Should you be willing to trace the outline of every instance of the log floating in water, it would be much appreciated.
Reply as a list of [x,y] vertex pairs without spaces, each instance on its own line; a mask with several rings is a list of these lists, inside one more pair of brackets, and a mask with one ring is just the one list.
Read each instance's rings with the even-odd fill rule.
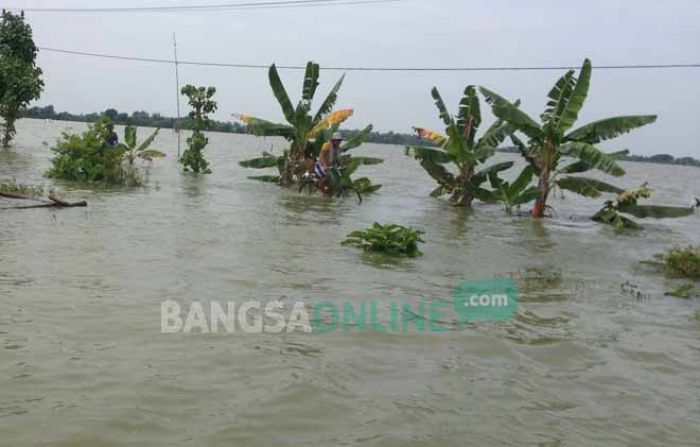
[[66,201],[62,198],[53,190],[48,195],[49,200],[35,198],[30,196],[26,196],[14,193],[0,192],[0,197],[23,200],[29,200],[42,202],[41,204],[21,206],[3,208],[6,209],[26,209],[39,208],[62,207],[87,207],[87,201],[74,202],[72,203]]

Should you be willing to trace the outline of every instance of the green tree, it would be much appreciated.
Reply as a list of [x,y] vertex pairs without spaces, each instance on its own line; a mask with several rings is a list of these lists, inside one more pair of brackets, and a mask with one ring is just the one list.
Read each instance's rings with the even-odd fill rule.
[[[539,192],[533,211],[533,217],[542,217],[547,207],[547,200],[554,186],[590,197],[598,197],[603,192],[621,193],[621,189],[601,181],[589,178],[561,175],[579,173],[594,169],[616,176],[624,175],[624,171],[616,162],[629,153],[625,151],[610,154],[603,153],[596,145],[602,141],[614,138],[633,129],[656,121],[655,115],[613,117],[593,122],[571,131],[588,94],[592,69],[590,60],[586,59],[577,78],[572,69],[559,79],[548,95],[549,99],[547,106],[538,123],[513,104],[492,91],[481,86],[481,91],[491,104],[493,112],[498,118],[510,124],[513,128],[528,137],[527,146],[515,135],[511,136],[513,142],[539,178],[538,185]],[[575,161],[563,167],[558,166],[563,157],[572,157]]]
[[[481,120],[479,100],[474,86],[466,86],[456,119],[448,111],[437,89],[432,88],[432,96],[438,109],[440,117],[446,126],[446,135],[422,128],[413,128],[418,135],[436,144],[438,148],[415,146],[406,146],[406,154],[414,156],[429,175],[437,182],[438,186],[431,194],[434,198],[450,193],[450,201],[456,205],[470,207],[475,198],[486,197],[488,191],[480,187],[489,176],[512,167],[513,161],[494,164],[484,169],[476,169],[494,154],[497,147],[509,135],[509,126],[501,120],[497,120],[479,139],[476,136]],[[456,168],[455,174],[444,167],[446,163],[453,163]]]
[[192,135],[187,140],[188,147],[181,156],[180,161],[186,172],[190,170],[196,173],[211,173],[208,164],[203,155],[203,151],[209,140],[204,135],[203,131],[211,128],[212,122],[209,115],[217,110],[217,104],[212,98],[216,91],[215,87],[195,87],[191,85],[186,85],[181,90],[181,94],[187,96],[189,105],[193,108],[189,115],[191,122]]
[[27,106],[31,101],[38,99],[43,89],[44,84],[41,78],[42,72],[36,65],[36,59],[37,49],[33,41],[31,28],[24,20],[24,14],[16,15],[8,11],[3,10],[0,26],[0,115],[3,119],[1,143],[3,147],[8,147],[16,132],[15,123],[19,117],[21,109]]

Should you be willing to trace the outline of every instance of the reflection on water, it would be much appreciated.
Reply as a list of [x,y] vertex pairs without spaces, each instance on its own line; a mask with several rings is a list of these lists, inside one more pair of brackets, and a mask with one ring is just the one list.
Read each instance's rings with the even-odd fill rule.
[[[629,236],[580,218],[591,215],[603,202],[570,196],[552,203],[558,215],[545,221],[506,215],[499,206],[479,206],[472,212],[427,197],[433,186],[416,162],[394,146],[366,145],[358,153],[386,158],[385,164],[360,169],[384,188],[358,205],[355,199],[329,200],[246,179],[255,172],[238,167],[237,161],[260,153],[261,141],[247,136],[212,134],[206,152],[214,174],[207,176],[184,175],[175,158],[175,136],[161,131],[156,146],[171,155],[152,164],[149,186],[131,191],[86,189],[84,185],[57,183],[71,198],[88,200],[87,210],[0,210],[0,445],[384,445],[693,445],[700,436],[697,373],[700,367],[698,301],[663,297],[667,280],[637,264],[671,244],[699,244],[698,217],[644,223],[647,229]],[[249,300],[315,303],[375,300],[380,304],[450,302],[460,281],[514,278],[520,291],[518,317],[505,322],[483,321],[461,325],[452,317],[437,321],[451,329],[442,333],[337,331],[320,334],[287,333],[277,334],[160,334],[160,302],[171,299],[180,303]],[[0,151],[0,179],[51,185],[55,182],[42,177],[52,154],[41,142],[53,140],[67,124],[20,121],[16,151]],[[347,233],[376,222],[410,225],[425,231],[422,257],[396,260],[340,246]],[[652,202],[683,206],[700,194],[697,168],[625,163],[628,174],[617,182],[626,187],[649,181],[656,191]],[[636,301],[620,287],[629,281],[649,298]]]

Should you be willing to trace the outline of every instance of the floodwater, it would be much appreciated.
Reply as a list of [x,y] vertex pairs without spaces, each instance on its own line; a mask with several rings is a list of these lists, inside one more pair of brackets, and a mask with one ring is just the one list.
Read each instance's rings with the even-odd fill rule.
[[[170,158],[153,162],[147,186],[127,191],[93,191],[59,182],[58,187],[69,200],[88,200],[88,208],[0,210],[0,445],[15,446],[201,446],[340,445],[365,446],[560,445],[696,445],[700,436],[700,301],[663,296],[676,283],[638,263],[671,246],[700,243],[699,216],[659,221],[642,220],[645,230],[625,235],[584,219],[604,201],[568,196],[552,200],[559,217],[543,221],[508,216],[497,206],[479,206],[472,214],[427,197],[434,184],[398,146],[368,144],[356,152],[386,158],[386,164],[362,168],[361,172],[385,187],[359,205],[355,199],[328,200],[245,179],[260,172],[239,167],[237,161],[281,145],[278,141],[231,134],[211,134],[207,154],[214,174],[200,177],[180,173],[175,157],[174,133],[164,129],[153,147],[170,152]],[[171,300],[181,304],[280,300],[283,304],[331,302],[448,302],[460,281],[514,277],[521,289],[518,316],[508,321],[452,325],[447,332],[338,330],[324,333],[161,333],[161,302]],[[85,129],[83,124],[23,120],[14,149],[0,152],[0,180],[55,185],[41,175],[49,167],[50,146],[64,128]],[[377,221],[409,225],[425,230],[422,258],[393,262],[339,245],[346,234]],[[687,205],[700,195],[699,168],[633,163],[622,163],[629,175],[615,181],[628,188],[649,181],[656,193],[651,203]]]

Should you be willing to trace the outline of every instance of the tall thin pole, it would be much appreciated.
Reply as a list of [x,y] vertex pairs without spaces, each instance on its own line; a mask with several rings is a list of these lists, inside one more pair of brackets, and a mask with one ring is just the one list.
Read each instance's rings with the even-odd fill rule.
[[180,157],[180,149],[181,145],[180,128],[181,125],[180,120],[180,98],[179,77],[178,62],[177,51],[177,47],[175,33],[173,33],[174,59],[176,87],[177,120],[175,128],[177,134],[178,160]]

